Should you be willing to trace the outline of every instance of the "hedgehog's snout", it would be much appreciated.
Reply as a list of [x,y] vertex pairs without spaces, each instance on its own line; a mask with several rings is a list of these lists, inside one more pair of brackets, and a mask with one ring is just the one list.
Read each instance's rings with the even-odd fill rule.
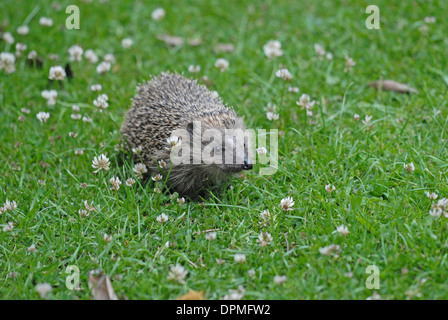
[[242,167],[243,170],[251,170],[253,167],[252,163],[249,162],[248,159],[245,159],[243,164]]

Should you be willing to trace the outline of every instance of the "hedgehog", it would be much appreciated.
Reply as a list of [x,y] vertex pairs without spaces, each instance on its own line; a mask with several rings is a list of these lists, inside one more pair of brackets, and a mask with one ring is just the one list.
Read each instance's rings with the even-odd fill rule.
[[[197,80],[184,78],[181,74],[165,72],[138,86],[136,95],[122,125],[121,132],[127,144],[127,148],[139,152],[133,152],[134,163],[143,163],[147,168],[149,174],[162,173],[164,177],[168,177],[167,186],[182,196],[197,199],[211,191],[219,192],[219,188],[232,174],[253,168],[251,160],[252,138],[246,134],[246,128],[242,118],[237,116],[233,108],[224,105],[218,94],[209,90],[206,86],[198,84]],[[238,132],[238,135],[228,135],[227,132]],[[209,136],[212,131],[212,139],[202,139]]]

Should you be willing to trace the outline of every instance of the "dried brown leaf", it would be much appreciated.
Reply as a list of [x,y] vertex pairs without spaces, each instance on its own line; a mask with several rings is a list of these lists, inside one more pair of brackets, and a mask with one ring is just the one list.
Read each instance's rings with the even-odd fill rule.
[[89,271],[89,281],[88,285],[92,292],[92,298],[95,300],[119,300],[114,290],[111,282],[109,277],[101,271]]
[[417,93],[417,90],[405,84],[399,83],[392,80],[378,80],[368,85],[371,87],[373,87],[379,90],[388,91],[393,91],[401,93]]
[[175,299],[177,300],[204,300],[203,292],[202,290],[200,291],[190,290],[185,294]]

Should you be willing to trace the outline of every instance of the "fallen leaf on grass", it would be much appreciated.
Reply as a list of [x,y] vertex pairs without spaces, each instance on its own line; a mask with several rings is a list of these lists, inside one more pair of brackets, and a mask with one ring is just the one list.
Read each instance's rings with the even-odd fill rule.
[[101,271],[89,271],[89,281],[88,285],[92,292],[92,296],[94,300],[119,300],[114,290],[111,282],[109,277]]
[[204,299],[202,290],[200,291],[190,290],[185,294],[176,298],[176,300],[202,300]]
[[393,91],[401,93],[417,93],[417,90],[408,86],[408,85],[396,82],[392,80],[378,80],[368,85],[372,87],[386,91]]

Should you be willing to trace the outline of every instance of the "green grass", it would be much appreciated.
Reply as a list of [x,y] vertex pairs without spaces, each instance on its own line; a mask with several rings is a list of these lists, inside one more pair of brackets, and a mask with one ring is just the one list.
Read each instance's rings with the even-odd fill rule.
[[[38,299],[35,284],[49,283],[54,287],[49,299],[90,299],[87,281],[89,270],[101,269],[110,276],[117,295],[135,299],[173,299],[191,289],[204,290],[206,299],[219,299],[242,284],[247,299],[366,299],[376,291],[385,299],[406,299],[412,289],[426,299],[448,299],[446,279],[448,245],[447,218],[434,219],[428,212],[434,202],[425,196],[425,191],[437,192],[439,199],[447,196],[447,143],[448,27],[444,15],[448,10],[448,1],[376,1],[381,11],[381,30],[367,30],[365,9],[371,2],[359,1],[296,1],[234,2],[210,1],[112,1],[108,4],[77,2],[81,12],[81,30],[65,30],[65,7],[71,2],[61,0],[62,11],[53,10],[50,1],[2,0],[0,6],[2,29],[29,47],[16,61],[16,72],[6,75],[0,70],[0,206],[8,199],[17,201],[18,209],[0,214],[0,228],[13,221],[14,230],[0,233],[0,298],[5,299]],[[210,90],[217,90],[225,102],[233,106],[249,128],[279,129],[279,171],[271,176],[258,175],[258,164],[252,172],[231,180],[233,187],[200,203],[187,202],[181,206],[167,194],[155,194],[152,182],[126,187],[124,181],[133,175],[131,161],[121,165],[114,145],[120,142],[119,129],[137,84],[165,70],[181,72],[193,77],[208,76]],[[75,44],[95,51],[101,59],[107,53],[113,53],[117,61],[106,75],[96,74],[96,63],[71,62],[75,78],[63,81],[63,87],[48,82],[49,67],[69,62],[68,48]],[[366,84],[382,78],[406,83],[420,91],[412,95],[375,91]],[[202,45],[169,48],[155,37],[164,33],[190,38],[201,37]],[[89,86],[100,82],[111,106],[101,114],[92,103],[97,96]],[[67,265],[79,266],[81,291],[71,291],[65,287]],[[263,45],[270,39],[279,39],[285,54],[269,62],[263,52]],[[315,116],[307,118],[295,102],[303,92],[316,99]],[[369,264],[380,268],[380,290],[368,290],[365,284]],[[167,279],[171,265],[182,264],[189,272],[184,285]],[[93,174],[92,159],[103,152],[111,159],[111,170]],[[45,59],[41,70],[27,67],[25,59],[31,49]],[[92,125],[70,119],[72,104],[80,105],[81,113],[94,119]],[[58,90],[57,105],[48,107],[40,91],[52,88]],[[264,108],[270,102],[278,105],[280,120],[267,121]],[[316,42],[334,54],[333,60],[318,59],[313,47]],[[335,243],[342,249],[338,257],[321,255],[318,249]],[[86,199],[100,208],[84,219],[78,213]],[[289,84],[275,77],[275,72],[283,65],[295,76]],[[235,43],[235,52],[215,54],[212,48],[219,43]],[[260,212],[267,209],[277,218],[268,226],[260,225]],[[256,239],[264,230],[273,236],[272,244],[261,248]],[[295,199],[294,211],[284,212],[280,207],[281,199],[289,196]],[[151,11],[160,6],[166,10],[166,18],[158,22],[151,20]],[[213,66],[217,58],[227,58],[230,70],[222,73]],[[29,20],[30,34],[22,36],[15,31],[35,9]],[[124,183],[118,192],[110,191],[109,178],[118,176]],[[217,228],[217,239],[210,242],[196,232]],[[437,16],[436,24],[429,24],[426,36],[420,30],[425,16]],[[54,26],[46,28],[38,25],[40,16],[52,17]],[[40,123],[35,115],[41,110],[52,113],[47,123]],[[344,72],[346,54],[357,62],[352,71]],[[135,43],[129,50],[121,47],[121,39],[131,37]],[[287,275],[287,280],[281,287],[272,281],[275,275]],[[232,257],[237,253],[246,254],[247,262],[239,265]],[[343,223],[351,232],[345,237],[334,232]],[[163,212],[170,216],[169,222],[161,225],[155,218]],[[0,52],[15,52],[14,47],[0,41]],[[190,64],[202,66],[199,74],[187,73]],[[414,162],[415,172],[407,174],[402,165]],[[326,184],[334,184],[337,190],[329,195],[324,189]],[[155,258],[156,251],[169,240],[170,246]],[[373,126],[366,126],[360,121],[371,114]],[[289,86],[300,86],[300,94],[287,92]],[[47,57],[51,53],[61,56],[56,63]],[[83,156],[74,155],[75,148],[84,148]],[[110,243],[103,241],[103,233],[113,236]],[[22,114],[21,108],[30,108],[31,114]],[[79,134],[75,140],[68,136],[71,131]],[[38,252],[26,251],[34,243]],[[361,120],[353,121],[354,114],[360,114]],[[252,278],[248,273],[252,268],[257,273]]]

